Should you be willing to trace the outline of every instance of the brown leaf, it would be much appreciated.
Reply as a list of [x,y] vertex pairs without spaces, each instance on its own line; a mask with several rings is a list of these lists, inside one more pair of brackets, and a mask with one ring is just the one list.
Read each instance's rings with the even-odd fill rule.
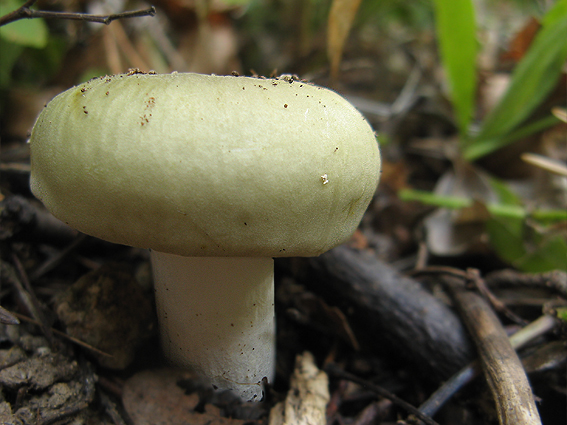
[[516,63],[520,61],[525,54],[541,25],[536,18],[531,18],[510,42],[508,50],[501,55],[501,61],[512,61]]
[[195,411],[201,401],[197,392],[186,394],[185,390],[179,386],[178,382],[191,379],[191,375],[187,372],[171,369],[161,369],[159,370],[148,370],[140,372],[135,375],[126,382],[123,392],[123,403],[126,410],[135,425],[243,425],[251,422],[238,419],[231,419],[220,416],[218,409],[211,405],[205,405],[205,412],[202,413]]
[[150,299],[128,271],[115,264],[108,264],[97,270],[87,273],[60,295],[56,303],[56,312],[61,322],[65,325],[67,334],[97,348],[112,356],[94,354],[99,363],[105,367],[115,369],[123,369],[131,363],[135,356],[138,348],[156,327]]
[[362,0],[333,0],[328,21],[327,47],[327,51],[331,64],[331,79],[336,80],[338,76],[339,68],[345,43],[353,23],[360,4]]

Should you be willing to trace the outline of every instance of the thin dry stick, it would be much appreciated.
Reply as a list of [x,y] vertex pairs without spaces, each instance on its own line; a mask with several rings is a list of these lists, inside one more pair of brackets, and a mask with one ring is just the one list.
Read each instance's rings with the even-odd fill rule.
[[[443,384],[439,389],[435,391],[427,401],[420,405],[419,410],[426,415],[433,417],[444,404],[456,393],[479,374],[481,370],[478,361],[474,361],[462,369]],[[539,318],[517,332],[509,338],[511,345],[516,351],[532,340],[550,331],[558,326],[559,320],[549,315],[544,315]]]
[[113,39],[116,44],[126,58],[128,63],[128,68],[136,68],[147,71],[151,68],[140,55],[136,49],[132,44],[122,25],[118,21],[118,23],[109,28]]
[[32,282],[38,279],[59,265],[60,265],[63,260],[81,244],[86,238],[86,234],[79,234],[67,247],[62,250],[57,254],[50,258],[39,266],[33,273],[31,273],[29,278]]
[[519,357],[512,347],[504,329],[496,315],[483,298],[476,294],[466,290],[460,280],[449,277],[446,277],[447,286],[476,345],[480,358],[480,362],[494,399],[500,424],[505,425],[542,425],[535,403],[531,388]]
[[187,69],[187,64],[185,60],[173,44],[166,33],[163,23],[158,19],[157,19],[146,22],[145,28],[164,56],[169,65],[170,69],[174,69],[179,71],[183,71]]
[[113,20],[148,16],[153,16],[157,13],[154,6],[144,10],[128,11],[120,13],[105,15],[94,15],[85,13],[63,12],[46,11],[30,9],[38,0],[27,0],[21,7],[6,15],[0,17],[0,26],[6,25],[13,22],[23,19],[41,18],[48,19],[80,20],[90,22],[101,23],[106,25],[110,24]]
[[[113,357],[113,356],[86,343],[65,333],[53,328],[50,328],[53,333],[54,334],[60,337],[68,340],[75,344],[76,344],[91,351],[106,357]],[[21,320],[40,326],[41,326],[40,322],[21,314],[13,312],[10,313]]]
[[103,28],[103,40],[105,48],[106,63],[112,74],[118,74],[123,72],[124,68],[118,45],[115,40],[111,31],[111,28]]
[[12,283],[14,285],[26,307],[32,315],[39,323],[43,333],[52,348],[54,344],[53,334],[43,312],[39,301],[35,295],[26,272],[21,262],[16,254],[12,252],[12,258],[19,276],[14,276]]
[[338,366],[331,363],[326,366],[325,370],[328,374],[337,378],[347,380],[358,384],[381,396],[390,400],[397,405],[409,412],[428,425],[439,425],[438,423],[428,416],[425,415],[414,406],[385,389],[357,376],[340,369]]
[[521,287],[546,288],[556,292],[567,298],[567,272],[559,270],[550,271],[550,272],[530,274],[508,269],[493,272],[485,277],[486,284],[492,287]]
[[439,274],[451,276],[462,279],[468,282],[472,282],[476,286],[479,291],[497,312],[505,314],[510,320],[523,326],[527,323],[514,313],[489,290],[477,269],[470,268],[465,271],[460,269],[448,266],[429,266],[420,269],[416,269],[407,274],[411,276],[426,274]]
[[4,324],[15,325],[19,324],[19,320],[13,315],[2,307],[0,305],[0,323]]
[[467,268],[467,273],[469,280],[473,282],[479,292],[492,306],[496,311],[504,314],[511,320],[517,324],[524,326],[528,323],[517,315],[511,310],[501,301],[493,294],[486,284],[484,280],[480,275],[479,269]]

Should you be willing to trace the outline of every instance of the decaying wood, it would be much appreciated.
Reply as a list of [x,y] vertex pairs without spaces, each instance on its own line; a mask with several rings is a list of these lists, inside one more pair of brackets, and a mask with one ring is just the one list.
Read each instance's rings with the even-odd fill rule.
[[323,371],[319,370],[315,364],[313,354],[306,352],[302,355],[297,355],[295,369],[290,381],[290,388],[284,401],[278,403],[271,409],[270,414],[269,425],[326,425],[326,406],[330,399],[327,374]]
[[501,323],[488,304],[477,294],[466,290],[463,285],[458,282],[448,286],[466,324],[475,341],[483,371],[490,388],[496,407],[500,424],[505,425],[540,425],[541,421],[535,403],[531,388],[520,360],[512,346]]
[[368,253],[355,250],[346,246],[340,246],[316,258],[301,259],[290,267],[295,273],[297,279],[322,296],[332,305],[336,305],[345,312],[360,340],[365,340],[391,352],[413,364],[416,370],[433,380],[445,380],[473,359],[474,349],[460,320],[450,308],[421,287],[415,280],[401,275],[391,267]]

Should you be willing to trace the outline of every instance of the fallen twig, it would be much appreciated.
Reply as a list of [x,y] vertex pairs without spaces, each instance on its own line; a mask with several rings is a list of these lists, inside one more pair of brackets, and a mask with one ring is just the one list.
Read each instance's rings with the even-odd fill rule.
[[491,287],[513,287],[517,286],[547,288],[558,293],[564,297],[567,297],[567,272],[558,270],[542,273],[536,273],[532,274],[524,273],[509,269],[489,273],[485,278],[487,285]]
[[20,323],[18,319],[11,313],[0,306],[0,323],[4,324],[15,325],[19,324]]
[[30,276],[30,280],[34,281],[41,277],[45,274],[52,270],[56,267],[72,252],[85,240],[86,236],[85,234],[79,234],[68,246],[52,257],[40,265]]
[[[103,356],[109,357],[113,357],[113,356],[86,343],[63,332],[53,328],[50,328],[51,332],[56,335],[72,342],[73,343]],[[42,325],[37,321],[24,315],[13,312],[9,313],[21,320],[40,326]]]
[[428,425],[439,425],[433,419],[419,411],[416,407],[401,399],[384,388],[367,381],[343,370],[334,364],[330,364],[325,367],[325,370],[329,375],[339,379],[347,380],[358,384],[381,396],[390,400],[395,404],[401,407]]
[[462,281],[446,276],[445,281],[466,325],[475,342],[484,374],[493,396],[500,424],[505,425],[537,425],[541,423],[530,385],[520,360],[510,343],[505,331],[496,315],[484,299],[475,293],[466,290]]
[[462,279],[467,282],[471,282],[496,311],[505,315],[514,322],[522,326],[526,325],[526,322],[511,310],[493,294],[487,286],[484,280],[477,269],[470,268],[465,271],[457,268],[446,266],[429,266],[424,268],[414,270],[409,274],[413,276],[425,274],[438,274],[451,276]]
[[156,12],[155,6],[142,10],[128,11],[114,14],[104,15],[95,15],[86,13],[64,12],[47,11],[30,9],[38,0],[27,0],[21,7],[6,15],[0,17],[0,27],[22,19],[31,19],[36,18],[53,19],[76,20],[89,22],[100,23],[107,25],[115,20],[147,16],[154,16]]
[[[419,408],[422,413],[433,417],[444,404],[455,394],[468,383],[481,373],[480,363],[476,361],[471,363],[461,370],[447,381],[424,402]],[[558,319],[548,315],[544,315],[539,318],[517,332],[509,338],[510,343],[515,350],[519,349],[529,342],[555,328],[558,324]]]
[[54,345],[53,333],[42,309],[41,305],[34,292],[26,272],[20,260],[16,254],[12,252],[12,259],[16,267],[17,275],[14,272],[10,281],[18,293],[23,303],[34,318],[38,323],[44,335],[52,348]]

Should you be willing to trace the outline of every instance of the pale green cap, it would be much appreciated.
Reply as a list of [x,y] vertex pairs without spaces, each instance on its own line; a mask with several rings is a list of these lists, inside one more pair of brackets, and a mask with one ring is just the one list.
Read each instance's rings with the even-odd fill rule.
[[31,189],[55,216],[82,232],[112,242],[187,256],[316,256],[341,243],[352,235],[370,202],[379,180],[380,156],[374,132],[360,113],[348,102],[333,91],[292,79],[271,79],[174,73],[119,75],[97,78],[61,93],[45,107],[33,128],[31,139]]

